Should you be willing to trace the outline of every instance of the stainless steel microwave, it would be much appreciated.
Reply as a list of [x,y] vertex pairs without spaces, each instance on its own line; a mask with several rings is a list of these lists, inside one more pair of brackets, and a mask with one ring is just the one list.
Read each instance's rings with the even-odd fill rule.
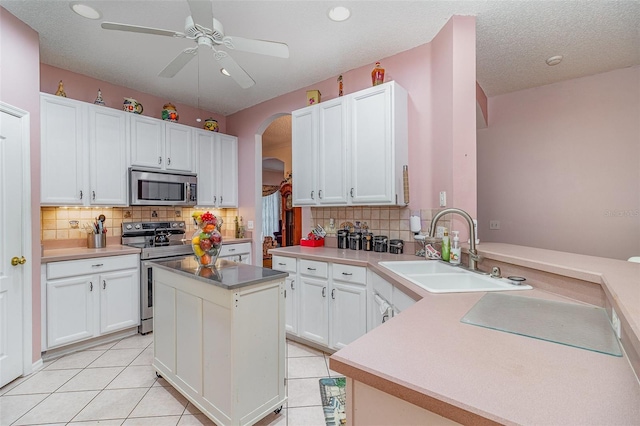
[[197,176],[191,173],[169,172],[150,169],[134,168],[129,168],[130,196],[130,205],[175,206],[195,206],[197,202]]

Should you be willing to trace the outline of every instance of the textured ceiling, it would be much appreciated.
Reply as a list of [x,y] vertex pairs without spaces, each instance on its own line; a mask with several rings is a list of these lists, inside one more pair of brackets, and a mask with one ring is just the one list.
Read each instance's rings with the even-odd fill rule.
[[[327,11],[336,1],[213,1],[214,16],[223,23],[225,34],[284,42],[290,46],[290,58],[284,59],[233,51],[232,56],[256,80],[256,85],[244,90],[219,73],[211,54],[200,54],[171,80],[156,76],[182,49],[194,45],[190,40],[103,30],[100,26],[102,20],[182,31],[189,9],[186,1],[129,0],[85,1],[102,12],[101,20],[94,21],[83,19],[70,10],[68,1],[0,0],[0,5],[40,33],[41,59],[44,63],[182,103],[226,115],[289,92],[431,41],[452,15],[473,15],[477,17],[477,80],[488,96],[492,96],[619,68],[640,64],[640,1],[346,1],[340,3],[352,8],[351,19],[338,24],[327,19]],[[564,55],[564,61],[558,66],[548,67],[544,59],[554,55]]]

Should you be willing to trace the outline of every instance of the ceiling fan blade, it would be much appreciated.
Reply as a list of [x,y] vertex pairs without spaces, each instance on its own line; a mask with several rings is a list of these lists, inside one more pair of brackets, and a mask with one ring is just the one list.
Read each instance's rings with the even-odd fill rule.
[[234,36],[227,36],[223,38],[223,43],[227,48],[253,53],[283,58],[289,58],[289,49],[287,44],[283,43],[264,40],[251,39]]
[[197,52],[197,48],[188,48],[184,50],[169,63],[159,74],[160,77],[170,78],[173,77],[185,66],[196,56]]
[[225,52],[217,49],[214,53],[214,57],[220,64],[241,87],[245,89],[255,85],[255,82],[237,62],[230,56]]
[[188,4],[190,9],[192,18],[195,23],[203,27],[208,28],[212,27],[213,20],[213,16],[212,3],[210,0],[188,0]]
[[186,37],[183,33],[173,31],[147,27],[117,23],[109,22],[103,22],[100,26],[104,29],[110,30],[114,30],[147,34],[176,37]]

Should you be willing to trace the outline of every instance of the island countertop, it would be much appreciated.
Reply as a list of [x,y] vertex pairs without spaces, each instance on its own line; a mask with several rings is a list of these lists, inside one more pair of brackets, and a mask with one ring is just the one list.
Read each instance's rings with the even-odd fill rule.
[[284,280],[288,275],[288,273],[260,267],[238,263],[221,259],[217,260],[215,268],[200,267],[193,257],[189,256],[181,260],[154,260],[145,261],[145,263],[157,267],[176,273],[180,275],[223,288],[231,290],[256,284],[280,279]]
[[[431,294],[377,265],[373,258],[365,260],[362,253],[335,249],[284,248],[272,250],[273,254],[343,263],[367,264],[373,271],[416,296],[417,303],[334,354],[330,359],[331,369],[377,389],[464,424],[561,424],[565,425],[602,424],[640,424],[640,385],[631,365],[638,362],[630,352],[617,357],[462,323],[461,319],[485,293]],[[629,333],[626,337],[633,348],[637,346],[638,304],[640,293],[640,265],[622,261],[495,243],[484,243],[477,247],[486,260],[504,262],[602,286],[608,302],[617,309],[622,321]],[[547,288],[526,291],[527,296],[561,301],[576,302]]]

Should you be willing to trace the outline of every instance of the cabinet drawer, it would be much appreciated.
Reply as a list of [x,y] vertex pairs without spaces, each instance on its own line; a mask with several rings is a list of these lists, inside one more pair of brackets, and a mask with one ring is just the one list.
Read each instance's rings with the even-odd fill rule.
[[272,269],[282,271],[295,273],[297,269],[296,266],[296,258],[285,257],[277,256],[272,256]]
[[138,268],[140,260],[138,255],[134,255],[100,257],[87,259],[67,261],[53,262],[47,264],[47,279],[55,279],[65,277],[84,275],[88,275],[110,271],[134,268]]
[[300,273],[304,275],[324,278],[328,278],[328,265],[326,262],[310,261],[312,260],[300,259]]
[[332,278],[336,280],[360,284],[366,284],[366,267],[340,264],[333,264],[332,273]]
[[251,251],[251,243],[239,243],[237,244],[223,244],[219,256],[222,257],[231,256],[241,254],[249,254]]

